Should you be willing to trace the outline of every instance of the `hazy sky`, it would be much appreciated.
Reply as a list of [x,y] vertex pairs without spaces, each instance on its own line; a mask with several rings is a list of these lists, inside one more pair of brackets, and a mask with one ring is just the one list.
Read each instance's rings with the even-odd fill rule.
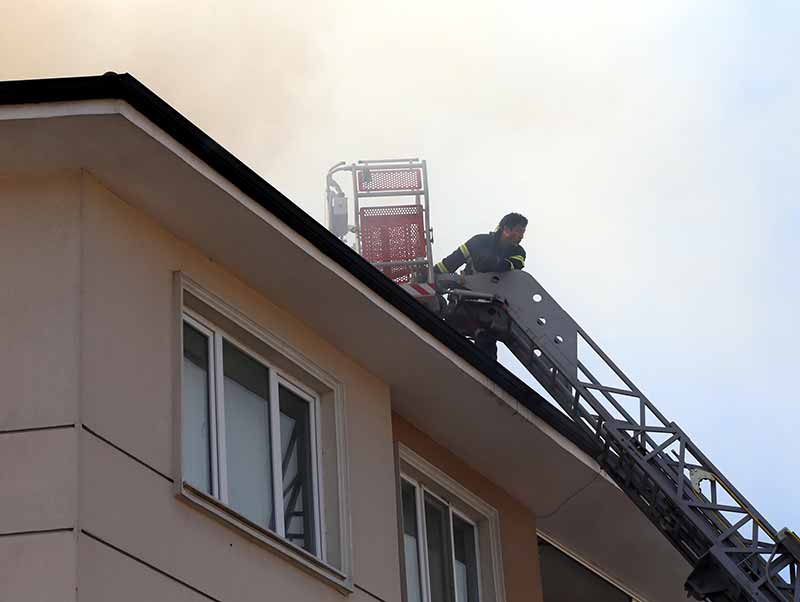
[[129,71],[320,221],[323,217],[325,171],[339,161],[416,155],[429,161],[436,257],[442,256],[475,232],[488,231],[509,209],[526,213],[531,221],[525,243],[530,270],[669,418],[679,423],[776,528],[787,525],[800,530],[800,427],[796,338],[800,335],[797,231],[800,224],[800,4],[793,2],[545,2],[383,1],[201,2],[74,0],[68,3],[33,0],[5,12],[0,27],[0,80]]

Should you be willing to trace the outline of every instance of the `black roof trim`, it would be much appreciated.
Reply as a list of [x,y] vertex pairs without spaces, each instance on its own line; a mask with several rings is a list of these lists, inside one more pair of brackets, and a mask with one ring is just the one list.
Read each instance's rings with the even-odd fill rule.
[[477,351],[474,345],[414,299],[295,204],[131,75],[110,72],[100,76],[24,80],[0,82],[0,105],[111,99],[124,100],[259,204],[305,238],[327,256],[343,267],[378,295],[498,385],[505,391],[592,457],[596,457],[601,450],[597,443],[545,399],[505,368]]

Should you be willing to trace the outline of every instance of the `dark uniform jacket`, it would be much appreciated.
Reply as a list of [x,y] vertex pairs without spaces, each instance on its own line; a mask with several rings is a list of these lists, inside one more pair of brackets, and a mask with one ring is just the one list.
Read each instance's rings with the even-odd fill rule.
[[435,273],[453,273],[463,265],[467,264],[466,272],[502,272],[523,269],[526,255],[524,250],[520,245],[504,246],[499,245],[501,232],[497,231],[492,233],[475,235],[453,252],[435,265],[434,269]]

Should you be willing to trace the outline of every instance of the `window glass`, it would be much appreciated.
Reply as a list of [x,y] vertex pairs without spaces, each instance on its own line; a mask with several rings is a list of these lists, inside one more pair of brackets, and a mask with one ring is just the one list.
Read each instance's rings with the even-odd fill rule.
[[447,507],[426,492],[424,505],[431,602],[453,602],[452,571],[449,520],[449,512]]
[[[492,534],[497,532],[490,523],[485,525],[482,520],[490,520],[491,507],[479,508],[465,501],[463,492],[454,487],[449,491],[439,481],[429,485],[412,472],[410,476],[400,475],[400,504],[406,602],[479,602],[483,599],[493,599],[499,583],[502,588],[502,574],[498,580],[495,566],[491,559],[491,549],[487,550],[489,563],[480,563],[481,539],[486,536],[493,542]],[[423,472],[422,478],[429,477],[422,468],[415,466],[410,470]],[[403,462],[404,447],[400,447],[400,457]],[[479,522],[473,523],[472,515],[477,515]],[[490,542],[486,547],[495,547]],[[445,493],[438,492],[445,488]]]
[[553,546],[539,538],[539,551],[543,590],[543,597],[545,602],[630,602],[631,598],[627,595]]
[[[343,546],[338,527],[339,483],[333,478],[323,503],[317,470],[331,468],[330,456],[317,466],[318,423],[334,428],[332,407],[321,406],[316,394],[306,393],[302,385],[295,385],[268,362],[261,342],[245,331],[238,331],[235,323],[226,326],[234,332],[222,331],[208,315],[184,313],[182,325],[183,341],[181,407],[181,473],[184,482],[218,500],[217,509],[224,512],[225,505],[255,525],[273,531],[279,536],[317,556],[322,556],[321,533],[328,533],[326,561],[340,568]],[[335,450],[332,474],[337,475]],[[327,518],[328,531],[318,522]]]
[[478,573],[475,530],[473,526],[453,513],[453,537],[456,602],[478,602]]
[[420,571],[418,536],[417,517],[416,488],[404,479],[401,484],[403,539],[405,562],[407,602],[421,602],[422,598]]
[[183,424],[182,439],[183,479],[199,490],[211,494],[211,459],[210,436],[209,401],[209,338],[184,322],[183,329],[183,369],[181,410]]
[[269,399],[269,374],[268,369],[225,340],[223,347],[225,434],[228,495],[229,505],[250,520],[263,527],[274,529]]
[[310,427],[310,404],[300,396],[284,386],[279,386],[281,444],[284,509],[284,520],[287,539],[311,552],[315,552],[314,513]]

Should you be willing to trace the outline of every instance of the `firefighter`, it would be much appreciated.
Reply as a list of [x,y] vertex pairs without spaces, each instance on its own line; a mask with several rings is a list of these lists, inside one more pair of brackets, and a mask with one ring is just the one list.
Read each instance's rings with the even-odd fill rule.
[[[526,255],[520,244],[524,236],[528,219],[518,213],[509,213],[503,217],[495,230],[489,233],[475,235],[434,266],[435,274],[453,273],[466,263],[464,273],[469,274],[476,272],[503,272],[523,269]],[[497,355],[496,339],[487,331],[478,331],[474,337],[476,345],[483,351],[496,359]]]

